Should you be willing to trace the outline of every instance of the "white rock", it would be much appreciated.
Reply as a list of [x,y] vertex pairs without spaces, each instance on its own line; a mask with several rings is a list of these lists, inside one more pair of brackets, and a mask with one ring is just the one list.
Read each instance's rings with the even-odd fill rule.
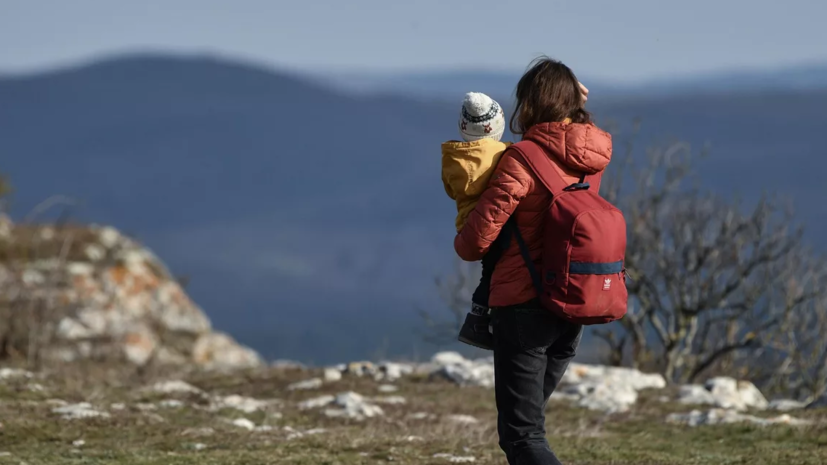
[[307,380],[302,381],[291,384],[286,389],[290,391],[301,390],[309,390],[321,388],[323,384],[323,380],[320,378],[312,378]]
[[586,391],[577,402],[578,407],[586,408],[590,410],[601,411],[609,413],[626,412],[636,403],[638,396],[637,392],[628,386],[624,385],[600,384],[584,384],[578,385],[581,389],[586,387]]
[[489,388],[493,388],[494,384],[494,369],[493,364],[479,363],[466,360],[458,364],[451,364],[445,365],[439,370],[435,374],[462,386],[477,386]]
[[326,368],[323,374],[323,378],[325,382],[336,382],[342,379],[342,371],[335,368]]
[[397,392],[399,388],[396,386],[388,384],[384,384],[377,387],[378,391],[382,393],[390,393]]
[[137,403],[136,405],[135,403],[135,408],[141,411],[156,411],[158,408],[158,406],[154,404],[150,403]]
[[443,366],[460,364],[464,364],[470,361],[457,352],[451,351],[446,351],[437,353],[432,357],[431,362],[439,366]]
[[198,451],[205,450],[207,447],[208,446],[202,443],[196,443],[192,445],[192,449]]
[[156,383],[150,387],[151,390],[158,393],[170,394],[177,393],[182,393],[203,394],[203,391],[181,380],[173,380],[169,381],[165,381]]
[[254,431],[259,432],[269,432],[274,430],[274,428],[272,426],[268,425],[262,425],[255,428]]
[[108,249],[112,249],[119,243],[121,239],[121,235],[115,228],[109,227],[102,227],[98,232],[98,242],[104,247]]
[[81,447],[85,445],[85,441],[81,439],[80,440],[76,440],[72,442],[72,445],[75,447]]
[[15,378],[30,378],[34,376],[31,372],[24,370],[20,369],[8,368],[0,368],[0,380],[10,379]]
[[[238,344],[233,338],[226,334],[218,332],[204,334],[198,338],[193,347],[192,354],[193,362],[208,369],[233,370],[255,368],[263,365],[264,361],[256,352],[249,348]],[[173,323],[171,319],[166,325],[171,326],[189,325],[189,319],[182,315],[181,323]]]
[[378,406],[368,402],[363,396],[353,392],[347,392],[337,395],[334,404],[342,408],[336,409],[328,409],[324,412],[326,416],[333,417],[341,417],[359,420],[384,415],[383,410]]
[[234,426],[252,431],[255,429],[256,425],[251,421],[245,418],[239,418],[237,419],[236,419],[231,422]]
[[360,376],[358,377],[367,376],[374,376],[378,373],[378,369],[373,363],[366,361],[362,361],[360,362],[352,362],[347,365],[345,372],[351,375]]
[[692,385],[682,386],[679,392],[678,401],[685,404],[700,404],[713,405],[722,409],[731,409],[742,411],[752,408],[762,410],[767,408],[769,404],[766,399],[754,385],[747,381],[740,381],[727,377],[716,377],[707,381],[704,386]]
[[770,402],[767,408],[771,410],[782,411],[789,411],[805,409],[808,405],[807,403],[791,399],[777,399]]
[[53,413],[61,415],[61,418],[65,420],[70,420],[94,418],[98,417],[103,418],[109,418],[109,413],[94,409],[89,403],[82,402],[84,403],[71,404],[52,409]]
[[406,404],[406,399],[401,396],[380,396],[375,398],[374,396],[373,401],[380,404],[393,405],[401,405]]
[[750,415],[740,413],[734,410],[724,409],[712,409],[706,412],[695,410],[686,414],[677,413],[671,414],[667,417],[667,422],[677,424],[683,424],[693,427],[705,425],[728,424],[745,422],[765,426],[778,424],[798,426],[812,424],[811,421],[793,418],[786,414],[771,418],[762,418]]
[[298,408],[302,410],[312,409],[319,408],[326,406],[332,403],[336,400],[335,396],[331,395],[324,395],[322,396],[306,400],[298,403]]
[[110,405],[110,409],[113,410],[117,411],[121,411],[126,409],[126,405],[123,403],[114,403]]
[[89,276],[93,274],[95,269],[94,265],[89,263],[81,262],[74,262],[66,264],[66,271],[70,274],[74,276]]
[[99,245],[95,244],[90,244],[85,247],[84,252],[87,258],[91,261],[96,262],[102,260],[106,255],[106,250]]
[[445,418],[447,421],[460,424],[465,424],[467,425],[480,423],[478,419],[472,416],[468,415],[456,414],[451,415],[447,415]]
[[215,407],[222,408],[232,408],[247,413],[252,413],[257,411],[266,409],[270,404],[272,402],[236,395],[229,395],[231,396],[222,397],[215,399]]
[[180,408],[184,406],[184,404],[182,401],[174,399],[168,399],[160,402],[159,405],[162,408]]
[[379,365],[379,371],[376,376],[377,381],[393,382],[413,373],[415,369],[413,365],[407,364],[389,362],[385,362]]
[[437,418],[436,415],[430,413],[424,412],[415,412],[415,413],[408,414],[406,418],[410,420],[434,420]]
[[476,460],[476,458],[472,456],[454,456],[453,454],[441,453],[433,454],[433,458],[441,459],[445,459],[450,463],[474,463]]

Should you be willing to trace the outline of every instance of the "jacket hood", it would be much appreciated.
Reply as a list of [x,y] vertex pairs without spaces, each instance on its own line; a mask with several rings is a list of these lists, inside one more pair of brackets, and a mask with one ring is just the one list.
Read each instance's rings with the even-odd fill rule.
[[610,162],[612,154],[612,142],[611,135],[592,124],[568,123],[541,123],[530,128],[523,136],[523,140],[530,140],[538,144],[554,156],[561,165],[568,169],[589,174],[593,174],[603,171]]

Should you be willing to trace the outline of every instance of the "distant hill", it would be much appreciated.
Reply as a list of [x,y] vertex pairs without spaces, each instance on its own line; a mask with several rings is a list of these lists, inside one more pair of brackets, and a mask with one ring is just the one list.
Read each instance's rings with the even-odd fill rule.
[[[827,63],[771,70],[749,70],[712,73],[668,79],[658,79],[636,84],[620,84],[583,76],[578,76],[589,88],[595,97],[617,99],[645,96],[667,97],[671,95],[691,93],[755,93],[785,91],[805,91],[827,89]],[[486,92],[500,99],[507,99],[511,97],[522,72],[495,71],[481,70],[444,71],[410,73],[355,73],[318,76],[319,81],[346,91],[361,93],[397,93],[415,96],[424,99],[443,99],[458,100],[465,92],[472,91]]]
[[[439,142],[455,137],[456,103],[385,94],[359,95],[333,91],[315,81],[237,63],[201,58],[184,59],[159,56],[131,56],[58,72],[24,77],[0,78],[0,171],[8,173],[16,186],[13,212],[18,218],[49,194],[65,194],[84,200],[78,214],[82,220],[111,224],[141,239],[169,263],[175,273],[191,277],[189,293],[202,305],[218,328],[225,329],[266,356],[324,362],[432,351],[420,342],[414,307],[437,308],[432,278],[452,265],[453,207],[445,195],[439,177]],[[589,103],[600,121],[617,120],[625,130],[633,117],[643,117],[642,142],[672,136],[713,145],[713,156],[701,167],[703,183],[724,193],[740,192],[749,200],[765,190],[787,193],[797,198],[801,218],[816,236],[827,233],[827,206],[822,202],[827,188],[820,180],[827,164],[821,133],[827,125],[827,89],[750,91],[719,95],[698,93],[602,100],[596,97]]]

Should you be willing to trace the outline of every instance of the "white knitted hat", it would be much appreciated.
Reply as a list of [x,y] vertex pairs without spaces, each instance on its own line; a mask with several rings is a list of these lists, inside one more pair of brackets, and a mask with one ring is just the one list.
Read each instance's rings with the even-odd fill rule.
[[504,112],[498,103],[485,94],[473,92],[468,92],[464,99],[459,122],[459,127],[462,138],[466,141],[473,141],[486,138],[498,140],[502,137],[505,126]]

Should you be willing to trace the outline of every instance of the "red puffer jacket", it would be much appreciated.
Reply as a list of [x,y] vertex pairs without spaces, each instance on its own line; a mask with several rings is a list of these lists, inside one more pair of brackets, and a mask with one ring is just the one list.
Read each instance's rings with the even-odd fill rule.
[[[514,214],[516,223],[537,265],[541,256],[544,218],[551,200],[551,194],[540,182],[534,173],[527,168],[514,150],[508,149],[503,155],[488,185],[460,233],[456,236],[454,245],[457,253],[464,261],[475,261],[480,260],[500,233],[506,221]],[[611,135],[592,124],[544,123],[531,127],[522,139],[534,141],[544,148],[566,180],[572,183],[577,182],[583,173],[594,174],[604,170],[611,158],[612,150]],[[492,280],[489,304],[493,307],[498,307],[522,304],[537,297],[531,279],[516,242],[513,240],[496,266]]]

